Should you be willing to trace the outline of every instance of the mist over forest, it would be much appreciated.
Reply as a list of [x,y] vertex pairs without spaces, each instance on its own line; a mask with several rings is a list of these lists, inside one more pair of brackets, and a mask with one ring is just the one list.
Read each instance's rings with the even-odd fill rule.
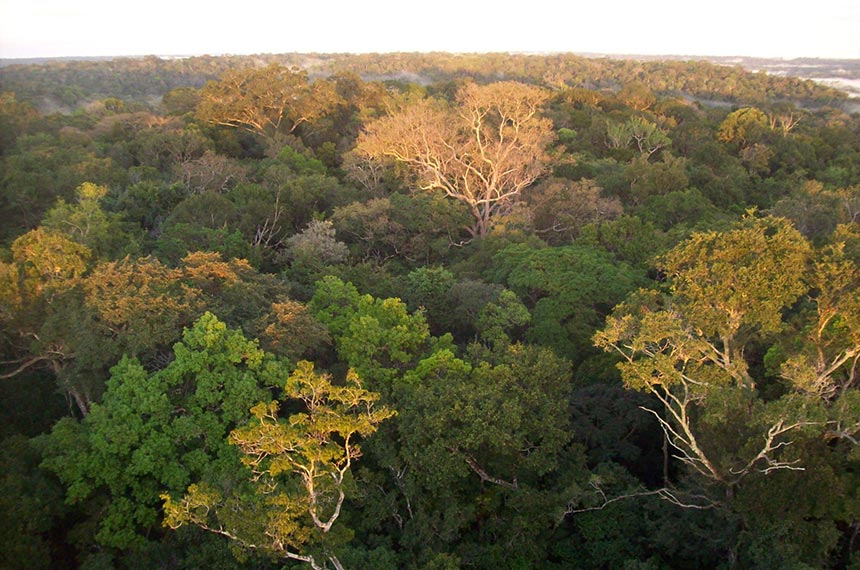
[[0,231],[0,567],[14,569],[397,568],[860,569],[860,123],[859,60],[652,57],[557,54],[386,53],[5,60],[0,63]]

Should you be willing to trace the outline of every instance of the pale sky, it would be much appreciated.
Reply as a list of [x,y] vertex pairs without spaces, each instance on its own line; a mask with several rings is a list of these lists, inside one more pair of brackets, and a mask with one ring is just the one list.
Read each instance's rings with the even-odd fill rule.
[[0,0],[0,58],[121,55],[202,55],[303,52],[366,52],[411,51],[489,52],[497,51],[683,55],[738,55],[772,57],[860,58],[860,0],[717,0],[709,3],[692,0],[509,0],[428,0],[424,2],[384,0],[251,0],[224,2],[220,0],[146,0],[138,3],[113,0]]

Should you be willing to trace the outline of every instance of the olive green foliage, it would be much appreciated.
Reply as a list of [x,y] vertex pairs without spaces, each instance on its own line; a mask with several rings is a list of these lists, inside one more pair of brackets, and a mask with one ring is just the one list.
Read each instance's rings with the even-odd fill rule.
[[[595,335],[595,344],[622,356],[618,365],[626,386],[652,394],[658,409],[645,408],[656,417],[670,446],[691,476],[698,478],[717,506],[738,517],[744,525],[754,525],[785,540],[778,552],[765,556],[756,540],[771,541],[762,533],[749,543],[739,542],[754,566],[780,560],[800,559],[819,565],[836,549],[835,522],[845,515],[840,507],[802,502],[796,492],[790,508],[777,498],[765,499],[764,487],[806,485],[815,480],[833,478],[834,468],[827,461],[852,462],[855,451],[838,439],[852,440],[860,426],[842,414],[853,413],[857,392],[854,383],[860,350],[857,322],[857,266],[843,256],[841,245],[816,251],[785,219],[747,218],[730,231],[695,234],[665,255],[659,263],[670,285],[665,293],[645,291],[634,294],[608,318],[606,328]],[[828,523],[787,527],[759,511],[788,510],[802,519],[818,508],[829,509]],[[749,356],[769,345],[770,369],[781,362],[778,373],[784,384],[775,386],[759,375],[760,365]],[[797,331],[789,344],[777,341],[789,326]],[[827,486],[842,486],[846,481],[836,476]]]
[[412,267],[423,264],[428,265],[441,260],[448,254],[453,243],[460,243],[465,237],[465,229],[468,219],[468,210],[459,203],[450,201],[439,195],[421,193],[412,195],[394,194],[381,198],[372,198],[365,202],[356,202],[336,209],[332,219],[341,237],[349,244],[352,254],[357,258],[379,262],[391,260]]
[[532,223],[536,231],[540,233],[549,244],[560,245],[578,235],[584,226],[591,223],[598,223],[616,218],[624,211],[619,199],[603,196],[603,191],[593,180],[583,179],[575,182],[558,178],[554,178],[531,188],[525,196],[532,214]]
[[[327,557],[338,566],[336,555],[329,550],[339,539],[327,537],[340,515],[346,494],[345,489],[352,465],[362,454],[358,438],[371,436],[378,428],[378,424],[394,415],[394,411],[375,405],[379,395],[362,389],[359,377],[350,371],[343,385],[334,386],[329,375],[315,373],[312,362],[301,361],[287,380],[284,391],[287,406],[293,402],[300,405],[299,410],[284,421],[278,419],[279,401],[259,402],[250,409],[254,419],[249,425],[235,429],[229,434],[229,442],[241,451],[243,464],[251,470],[248,478],[256,487],[256,493],[247,497],[225,497],[214,488],[204,483],[190,485],[187,494],[178,502],[164,493],[165,525],[175,529],[185,524],[192,524],[228,537],[243,545],[253,545],[286,557],[307,562],[317,568],[312,554],[297,553],[320,542]],[[253,513],[249,520],[243,520],[242,512]]]
[[2,568],[377,568],[853,568],[860,562],[860,484],[860,116],[844,92],[790,76],[746,72],[734,62],[585,58],[569,54],[305,54],[66,61],[0,66],[0,453],[3,462],[0,555]]
[[263,137],[272,142],[278,141],[283,135],[292,133],[305,122],[312,122],[324,115],[336,104],[337,95],[333,85],[326,81],[309,82],[306,72],[296,68],[288,69],[275,63],[262,68],[231,69],[224,72],[218,81],[209,81],[200,92],[196,113],[201,120],[212,124],[240,128]]
[[768,126],[768,118],[760,109],[748,107],[731,112],[721,124],[716,135],[719,141],[745,146],[756,143],[766,131]]
[[776,332],[781,317],[780,310],[793,303],[804,290],[801,278],[810,248],[796,230],[779,218],[759,221],[748,220],[747,227],[729,232],[714,232],[695,234],[686,242],[665,255],[661,264],[672,280],[674,297],[684,303],[687,315],[704,336],[728,339],[736,336],[743,327],[758,327],[764,332]]
[[314,220],[301,232],[290,237],[287,241],[287,254],[293,265],[307,265],[318,270],[325,266],[340,263],[346,260],[348,253],[348,249],[346,245],[336,239],[336,232],[331,222]]

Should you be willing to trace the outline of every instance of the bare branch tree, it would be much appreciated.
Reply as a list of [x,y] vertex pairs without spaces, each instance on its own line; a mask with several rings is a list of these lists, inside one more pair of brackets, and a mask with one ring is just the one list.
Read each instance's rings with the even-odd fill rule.
[[[467,204],[475,221],[468,229],[472,236],[485,236],[496,220],[507,213],[519,194],[545,172],[548,156],[545,149],[552,137],[551,122],[538,116],[540,107],[550,94],[539,88],[512,82],[502,82],[483,86],[471,84],[459,91],[455,107],[448,107],[432,100],[422,100],[388,116],[368,124],[358,141],[355,154],[368,162],[377,162],[388,157],[407,166],[418,179],[421,189],[442,191],[448,196]],[[364,167],[363,172],[370,175],[374,172],[373,167]]]

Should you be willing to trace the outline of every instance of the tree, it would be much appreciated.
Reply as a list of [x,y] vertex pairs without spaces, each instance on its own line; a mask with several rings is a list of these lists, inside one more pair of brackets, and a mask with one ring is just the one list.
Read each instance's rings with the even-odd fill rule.
[[625,84],[616,96],[621,101],[626,105],[638,111],[643,112],[648,110],[657,103],[657,98],[648,86],[639,82],[631,82]]
[[10,239],[38,225],[46,211],[61,197],[71,201],[78,186],[88,180],[102,185],[118,182],[119,175],[112,160],[101,155],[91,139],[76,129],[63,130],[56,136],[43,133],[20,137],[13,152],[5,154],[0,161],[0,213],[4,220],[0,233],[6,239]]
[[636,145],[640,153],[648,159],[657,151],[671,144],[672,142],[666,134],[660,130],[657,125],[639,116],[633,116],[628,121],[631,138]]
[[[250,481],[256,492],[249,497],[229,497],[206,485],[190,485],[186,495],[177,502],[164,493],[165,525],[175,529],[186,524],[192,524],[234,540],[246,547],[266,549],[284,557],[309,563],[314,569],[323,568],[311,553],[303,554],[298,551],[322,542],[326,558],[339,570],[343,568],[335,553],[325,550],[324,538],[339,517],[346,496],[345,481],[355,460],[361,457],[361,449],[356,439],[374,434],[380,423],[394,415],[392,410],[375,404],[379,396],[362,388],[358,377],[353,371],[348,374],[344,385],[334,385],[329,375],[315,373],[313,364],[302,360],[286,382],[285,391],[290,409],[299,409],[285,421],[278,418],[278,401],[261,402],[250,409],[254,419],[251,424],[231,431],[229,441],[243,453],[242,461],[251,471]],[[241,511],[249,513],[253,520],[242,520]]]
[[548,158],[545,148],[552,139],[552,124],[539,116],[540,107],[548,99],[548,93],[539,88],[512,82],[501,82],[483,86],[469,84],[458,91],[454,107],[426,98],[367,125],[357,142],[356,153],[367,161],[377,161],[389,158],[406,165],[418,179],[421,190],[442,190],[446,195],[467,204],[474,219],[469,231],[473,237],[485,237],[499,217],[507,213],[521,192],[544,173]]
[[38,468],[41,457],[34,442],[19,434],[0,440],[0,458],[4,466],[3,473],[0,477],[0,536],[0,563],[9,570],[51,569],[52,545],[48,537],[54,518],[60,516],[64,510],[62,489],[50,474]]
[[267,160],[262,164],[261,183],[264,188],[269,191],[268,206],[272,211],[262,220],[257,220],[264,231],[273,231],[272,227],[281,228],[281,238],[305,228],[313,219],[323,217],[327,218],[335,207],[346,205],[354,199],[354,190],[342,184],[337,178],[327,175],[325,166],[317,160],[296,151],[287,146],[280,151],[275,159]]
[[558,353],[576,362],[591,350],[589,339],[609,310],[638,284],[643,275],[626,264],[614,261],[609,254],[592,247],[575,245],[561,247],[536,249],[521,243],[505,248],[494,256],[496,280],[504,283],[533,309],[527,337],[530,341],[555,348]]
[[393,258],[414,264],[429,265],[447,256],[452,244],[461,243],[466,234],[463,228],[469,224],[470,216],[463,203],[449,200],[440,194],[404,194],[394,193],[389,197],[372,199],[364,203],[356,202],[336,209],[331,218],[341,237],[350,243],[350,248],[355,257],[380,263]]
[[101,338],[99,343],[100,351],[111,359],[111,365],[123,354],[147,360],[163,350],[169,350],[172,344],[180,338],[183,327],[191,324],[204,310],[198,291],[181,282],[181,270],[175,270],[150,257],[133,259],[128,258],[114,262],[105,262],[95,267],[83,285],[85,302],[96,315],[95,329]]
[[686,159],[666,153],[659,162],[649,162],[643,155],[635,159],[626,166],[624,174],[626,179],[629,183],[629,190],[625,191],[626,197],[637,206],[653,196],[682,191],[689,186]]
[[0,375],[0,380],[17,375],[37,365],[47,367],[77,404],[82,414],[87,414],[92,395],[74,385],[64,374],[70,362],[76,358],[74,332],[68,330],[76,322],[71,318],[78,303],[73,302],[76,289],[88,268],[91,252],[89,248],[73,241],[60,234],[37,228],[17,238],[11,245],[12,259],[10,263],[0,262],[0,321],[11,334],[10,341],[17,358],[2,363],[5,369]]
[[206,192],[226,192],[245,180],[245,168],[236,160],[207,150],[199,156],[175,163],[173,169],[175,181],[182,184],[187,194],[196,194]]
[[726,118],[720,125],[717,134],[718,140],[728,143],[734,143],[741,147],[746,147],[760,141],[769,128],[769,119],[765,113],[754,107],[745,107],[732,112]]
[[632,116],[625,123],[611,122],[607,123],[607,146],[612,149],[627,148],[631,143],[635,143],[637,149],[645,160],[649,159],[654,153],[671,144],[671,139],[654,123],[640,116]]
[[172,264],[177,264],[186,256],[196,251],[216,252],[226,258],[252,259],[257,266],[259,259],[254,256],[255,252],[239,230],[232,230],[223,226],[214,228],[201,225],[186,223],[177,223],[165,226],[154,246],[158,257]]
[[259,331],[259,337],[261,344],[265,349],[288,358],[297,359],[304,355],[317,353],[330,344],[331,340],[326,328],[314,318],[307,306],[299,302],[287,298],[271,304],[271,311],[259,318],[255,323],[255,330]]
[[343,267],[349,255],[349,250],[346,244],[336,239],[336,230],[330,221],[312,220],[303,231],[293,235],[285,241],[285,246],[276,256],[276,261],[282,263],[289,262],[289,266],[282,272],[282,276],[289,285],[293,295],[299,298],[306,299],[312,295],[315,282],[325,275],[330,274],[334,271],[333,267],[339,266]]
[[97,265],[83,284],[86,304],[97,316],[94,326],[100,336],[98,349],[116,359],[123,353],[137,357],[150,365],[163,360],[165,351],[181,337],[183,328],[189,326],[207,310],[216,314],[231,326],[239,327],[258,338],[276,355],[297,358],[315,345],[327,342],[325,332],[303,306],[287,297],[287,288],[275,277],[257,272],[243,259],[224,261],[218,253],[194,252],[182,258],[177,267],[170,267],[153,258],[126,259]]
[[510,335],[511,331],[523,327],[529,323],[531,315],[526,307],[512,291],[503,289],[496,300],[487,304],[480,312],[475,324],[480,338],[491,345],[499,347],[509,344],[511,340]]
[[637,216],[625,215],[607,222],[586,224],[583,228],[575,243],[579,245],[586,245],[605,250],[611,253],[617,258],[639,269],[648,270],[652,268],[655,255],[662,253],[669,249],[671,243],[668,236],[655,227],[653,223],[646,221]]
[[192,481],[228,486],[236,484],[244,474],[236,450],[227,443],[227,435],[234,428],[248,421],[250,406],[267,397],[267,389],[277,384],[287,368],[237,331],[229,329],[210,312],[185,331],[182,341],[174,346],[175,359],[164,369],[149,374],[136,359],[125,357],[114,367],[102,402],[93,404],[90,414],[81,422],[66,417],[57,424],[46,442],[43,466],[57,474],[67,488],[67,503],[74,504],[90,500],[103,501],[103,509],[97,509],[98,527],[97,539],[101,544],[121,548],[140,546],[157,527],[161,492],[181,493]]
[[38,119],[39,113],[30,103],[18,100],[14,92],[3,91],[0,95],[0,155],[13,147],[16,139],[27,131],[29,124]]
[[857,482],[853,469],[858,447],[860,395],[857,388],[860,357],[860,272],[855,261],[844,254],[844,241],[815,249],[783,218],[746,219],[732,230],[696,234],[663,257],[659,266],[667,280],[667,292],[643,291],[628,298],[607,321],[606,328],[595,336],[597,345],[622,356],[619,366],[626,387],[645,391],[658,406],[643,405],[664,430],[664,480],[672,480],[669,449],[684,468],[678,483],[682,492],[693,490],[718,516],[738,527],[726,548],[746,565],[772,567],[790,559],[821,567],[837,552],[840,539],[850,544],[858,516],[858,498],[851,489]]
[[[210,81],[200,92],[200,102],[197,109],[198,117],[208,123],[239,128],[264,137],[271,142],[282,140],[284,135],[292,133],[302,124],[317,119],[333,108],[337,101],[337,95],[332,85],[324,81],[309,83],[307,73],[296,68],[288,69],[277,64],[272,64],[266,67],[227,70],[218,81]],[[283,145],[277,145],[278,151]]]
[[428,322],[435,331],[446,330],[439,327],[438,323],[444,322],[447,314],[451,309],[448,293],[455,282],[455,277],[450,271],[442,267],[431,267],[425,266],[414,270],[407,275],[408,290],[403,295],[411,310],[421,310]]
[[103,211],[101,203],[109,190],[105,187],[86,182],[76,189],[77,205],[67,204],[61,197],[54,207],[47,212],[43,221],[43,227],[56,233],[66,235],[75,241],[90,248],[99,257],[110,258],[136,249],[135,240],[126,229],[119,215]]
[[302,232],[295,234],[286,240],[288,256],[292,262],[306,265],[317,268],[327,265],[343,262],[349,254],[346,244],[336,239],[336,231],[331,221],[312,220]]
[[559,178],[552,178],[531,187],[524,195],[528,202],[532,224],[541,237],[554,245],[559,245],[559,241],[567,241],[578,235],[583,226],[590,223],[599,223],[617,218],[624,212],[620,200],[615,197],[604,197],[602,189],[593,180],[583,179],[575,182]]
[[[855,295],[846,294],[848,288],[856,292],[858,270],[841,256],[841,250],[817,252],[814,259],[808,242],[784,219],[766,218],[760,220],[748,219],[733,231],[697,233],[662,258],[660,268],[668,275],[670,295],[641,291],[619,306],[595,338],[596,345],[622,356],[619,366],[626,386],[650,393],[660,404],[663,414],[648,408],[657,418],[676,457],[693,472],[724,487],[729,497],[744,478],[783,470],[802,470],[799,457],[788,452],[790,444],[806,430],[828,426],[840,436],[851,437],[860,427],[856,422],[827,421],[821,409],[824,400],[856,383],[860,336]],[[814,307],[799,328],[809,330],[807,341],[794,337],[788,348],[795,356],[783,358],[782,375],[796,390],[772,401],[762,399],[748,360],[752,347],[784,329],[783,312],[806,294]],[[852,408],[853,394],[842,403]],[[816,398],[797,398],[805,392]]]
[[325,276],[317,285],[317,289],[309,304],[317,319],[329,328],[339,356],[365,380],[371,388],[389,394],[394,381],[410,368],[423,356],[451,344],[450,334],[437,339],[431,336],[427,322],[421,313],[410,314],[405,303],[396,298],[379,299],[367,294],[361,295],[352,283],[346,283],[333,276]]
[[791,219],[795,225],[804,235],[815,243],[822,243],[831,236],[839,223],[854,224],[860,220],[860,185],[846,188],[826,189],[822,183],[815,181],[809,181],[793,192],[777,201],[770,210],[770,214]]
[[[805,286],[809,288],[810,307],[806,316],[805,337],[797,344],[801,346],[780,365],[780,375],[796,389],[832,403],[849,393],[849,388],[856,388],[860,375],[860,267],[844,253],[844,241],[826,245],[815,253],[804,279]],[[860,428],[857,422],[846,417],[837,417],[831,436],[853,438],[852,433]],[[850,414],[855,411],[843,409]]]
[[199,91],[191,87],[177,87],[165,93],[162,97],[162,106],[169,115],[173,115],[180,116],[192,113],[199,103]]
[[572,436],[569,427],[570,363],[544,348],[508,343],[492,352],[494,362],[462,360],[446,349],[427,356],[401,378],[395,394],[399,415],[388,438],[396,439],[396,451],[381,448],[385,441],[373,440],[373,456],[387,467],[392,493],[386,518],[392,517],[398,525],[401,544],[419,547],[418,556],[426,556],[432,549],[454,544],[467,565],[486,567],[514,559],[529,568],[545,557],[544,542],[554,524],[558,505],[563,503],[566,487],[583,478],[583,458],[579,448],[567,446]]

